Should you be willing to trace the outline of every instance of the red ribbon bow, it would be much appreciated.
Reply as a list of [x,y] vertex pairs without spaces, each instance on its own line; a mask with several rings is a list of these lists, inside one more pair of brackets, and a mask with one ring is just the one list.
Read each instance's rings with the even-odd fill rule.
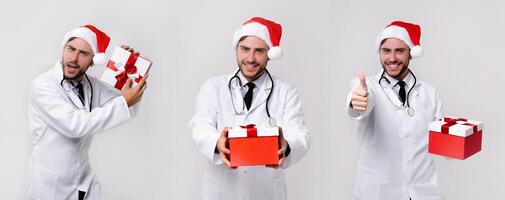
[[442,125],[441,129],[441,133],[449,134],[449,127],[453,126],[453,125],[457,124],[458,121],[463,121],[468,123],[466,123],[461,124],[464,125],[471,126],[473,129],[474,133],[477,132],[477,125],[473,124],[467,122],[468,120],[464,118],[449,118],[445,117],[443,121],[448,123]]
[[[137,72],[137,68],[135,65],[135,63],[138,57],[138,55],[131,53],[124,67],[124,71],[115,76],[116,80],[117,80],[115,85],[114,87],[120,90],[121,90],[124,85],[129,77],[127,76],[130,74],[136,74]],[[116,64],[114,61],[110,60],[107,65],[108,68],[116,72],[120,70],[114,65]],[[134,79],[134,81],[138,83],[144,77],[140,75],[139,76],[139,77]]]
[[239,127],[247,129],[247,137],[257,137],[257,129],[255,128],[255,124],[247,124],[249,125],[241,126]]

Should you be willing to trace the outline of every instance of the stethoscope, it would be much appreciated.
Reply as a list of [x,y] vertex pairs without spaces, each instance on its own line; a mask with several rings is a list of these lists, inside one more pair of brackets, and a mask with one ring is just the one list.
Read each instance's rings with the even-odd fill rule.
[[[234,75],[234,76],[230,78],[228,85],[229,90],[231,98],[231,103],[232,103],[235,114],[236,115],[241,115],[245,113],[245,105],[244,101],[242,104],[242,108],[240,112],[236,109],[235,101],[233,96],[232,87],[232,82],[235,78],[236,79],[238,80],[238,84],[240,88],[241,98],[245,97],[244,96],[242,88],[243,86],[242,82],[238,74],[240,72],[240,68]],[[264,70],[267,74],[271,82],[272,86],[267,98],[265,105],[266,111],[268,117],[268,121],[270,126],[276,126],[276,122],[275,118],[272,118],[269,112],[268,103],[274,88],[274,82],[272,77],[267,69]]]
[[406,97],[406,103],[401,106],[398,106],[394,103],[381,85],[381,83],[382,79],[387,80],[385,81],[389,84],[391,84],[390,80],[389,80],[384,76],[385,72],[385,70],[383,70],[381,77],[378,82],[380,87],[384,93],[387,98],[391,103],[397,110],[402,109],[403,109],[406,114],[410,117],[413,117],[415,114],[415,109],[410,106],[409,95],[412,90],[416,85],[417,81],[417,79],[413,72],[409,69],[409,73],[411,73],[414,79],[414,83],[413,85],[409,90]]
[[[93,87],[90,80],[87,75],[88,74],[84,74],[84,75],[86,79],[89,84],[91,91],[91,95],[89,103],[89,111],[90,113],[92,109],[93,95]],[[75,108],[79,108],[70,97],[67,93],[67,96],[70,100],[74,106]],[[63,85],[63,82],[68,79],[63,78],[60,82],[60,85],[65,89]],[[84,98],[83,101],[84,103]]]

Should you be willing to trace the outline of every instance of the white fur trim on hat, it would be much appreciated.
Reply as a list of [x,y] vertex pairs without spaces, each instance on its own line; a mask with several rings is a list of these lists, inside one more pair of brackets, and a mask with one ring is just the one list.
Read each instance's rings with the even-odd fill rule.
[[95,33],[89,29],[84,27],[80,27],[67,32],[62,42],[62,47],[64,48],[68,42],[69,39],[74,37],[78,37],[83,39],[91,46],[92,50],[95,55],[99,53],[98,52],[96,37]]
[[423,48],[420,46],[415,46],[411,48],[410,51],[410,55],[415,58],[420,57],[423,55]]
[[93,56],[93,64],[98,65],[102,65],[106,63],[107,62],[107,58],[105,54],[106,53],[98,53]]
[[282,57],[283,51],[282,53],[282,49],[278,46],[274,47],[271,47],[268,52],[267,54],[270,59],[274,60],[279,58]]
[[253,22],[244,25],[235,31],[232,44],[234,49],[236,49],[239,41],[242,37],[247,36],[253,36],[257,37],[261,39],[266,43],[269,48],[268,52],[267,53],[269,59],[277,59],[281,57],[282,57],[282,51],[280,47],[278,46],[273,46],[271,40],[269,32],[267,27],[259,23]]
[[390,26],[386,28],[377,36],[376,41],[376,46],[377,50],[380,50],[380,47],[383,40],[389,38],[396,38],[402,40],[410,49],[410,55],[413,57],[419,57],[423,54],[422,47],[420,46],[414,46],[414,45],[408,33],[404,28],[396,26]]
[[254,22],[252,22],[244,25],[235,31],[233,39],[233,46],[235,49],[240,39],[244,36],[255,36],[261,39],[266,42],[266,43],[270,48],[273,46],[270,37],[267,27],[261,24]]

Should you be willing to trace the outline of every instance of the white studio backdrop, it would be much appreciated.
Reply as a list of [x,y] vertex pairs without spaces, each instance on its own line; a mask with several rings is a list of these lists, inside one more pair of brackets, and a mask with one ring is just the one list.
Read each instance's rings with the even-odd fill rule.
[[[109,199],[131,200],[146,199],[197,199],[205,160],[195,149],[187,124],[193,113],[196,94],[201,84],[210,77],[233,72],[236,68],[234,51],[231,46],[232,34],[241,23],[253,16],[262,16],[281,23],[284,29],[281,45],[285,53],[283,59],[269,62],[271,72],[297,87],[302,97],[307,124],[312,138],[311,150],[301,163],[287,170],[288,196],[292,200],[315,199],[351,199],[360,147],[355,136],[356,123],[345,117],[344,104],[349,82],[360,70],[369,75],[380,72],[377,52],[374,48],[375,36],[390,22],[397,19],[422,24],[422,41],[425,51],[425,56],[411,61],[411,68],[417,76],[437,86],[441,92],[446,113],[484,121],[483,151],[465,161],[450,160],[434,155],[440,188],[447,200],[495,199],[504,196],[503,185],[505,178],[505,135],[501,126],[504,121],[505,87],[503,83],[505,68],[501,62],[505,52],[505,3],[501,1],[367,1],[359,0],[349,1],[328,0],[306,1],[297,0],[219,1],[153,1],[90,1],[4,1],[0,9],[2,66],[0,108],[0,199],[16,199],[26,168],[30,147],[27,118],[27,102],[28,88],[33,78],[52,67],[61,54],[61,40],[68,30],[87,23],[94,24],[112,36],[111,47],[126,43],[140,51],[142,55],[154,62],[139,114],[135,119],[121,126],[102,132],[96,136],[90,152],[91,163]],[[100,76],[105,67],[96,65],[89,73]]]

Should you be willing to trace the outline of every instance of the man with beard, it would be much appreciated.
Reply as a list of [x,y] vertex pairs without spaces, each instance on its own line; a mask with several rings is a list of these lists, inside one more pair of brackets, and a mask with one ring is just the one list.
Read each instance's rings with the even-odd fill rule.
[[[233,46],[236,51],[237,64],[239,69],[234,73],[209,79],[203,84],[197,97],[195,113],[190,122],[193,139],[198,149],[209,162],[207,166],[203,180],[200,199],[207,200],[235,200],[239,199],[286,200],[286,183],[283,169],[292,166],[304,156],[309,147],[309,140],[308,131],[304,124],[304,116],[302,110],[302,104],[298,93],[294,87],[276,77],[270,75],[266,68],[269,60],[281,57],[281,50],[279,46],[282,30],[281,25],[269,20],[258,17],[254,17],[243,24],[235,33],[233,39]],[[279,138],[280,144],[278,153],[280,159],[278,165],[268,166],[248,166],[231,169],[230,165],[227,133],[229,128],[248,124],[255,124],[259,126],[277,126],[282,128]]]
[[365,77],[362,72],[351,84],[352,89],[348,96],[347,103],[347,114],[350,118],[358,120],[358,138],[363,147],[360,160],[358,166],[356,184],[354,194],[354,199],[365,200],[437,200],[442,198],[437,186],[436,173],[432,159],[428,153],[427,147],[428,139],[428,124],[438,118],[442,117],[442,105],[439,93],[433,86],[417,78],[409,68],[409,63],[412,57],[418,57],[422,55],[420,43],[421,30],[419,25],[398,21],[390,23],[378,36],[376,44],[383,70],[375,76]]
[[[88,151],[94,134],[106,129],[116,126],[133,118],[137,111],[132,107],[140,101],[146,86],[146,77],[135,87],[131,87],[132,80],[128,80],[121,91],[117,90],[95,78],[86,74],[87,69],[95,64],[104,64],[106,60],[104,54],[110,40],[107,35],[92,25],[86,25],[70,31],[66,34],[62,43],[63,54],[61,60],[57,61],[54,68],[39,76],[32,82],[29,94],[29,121],[30,129],[33,139],[28,171],[24,199],[36,200],[80,200],[85,199],[98,200],[103,199],[97,179],[93,174],[88,161]],[[135,54],[140,54],[124,44],[123,48]]]

